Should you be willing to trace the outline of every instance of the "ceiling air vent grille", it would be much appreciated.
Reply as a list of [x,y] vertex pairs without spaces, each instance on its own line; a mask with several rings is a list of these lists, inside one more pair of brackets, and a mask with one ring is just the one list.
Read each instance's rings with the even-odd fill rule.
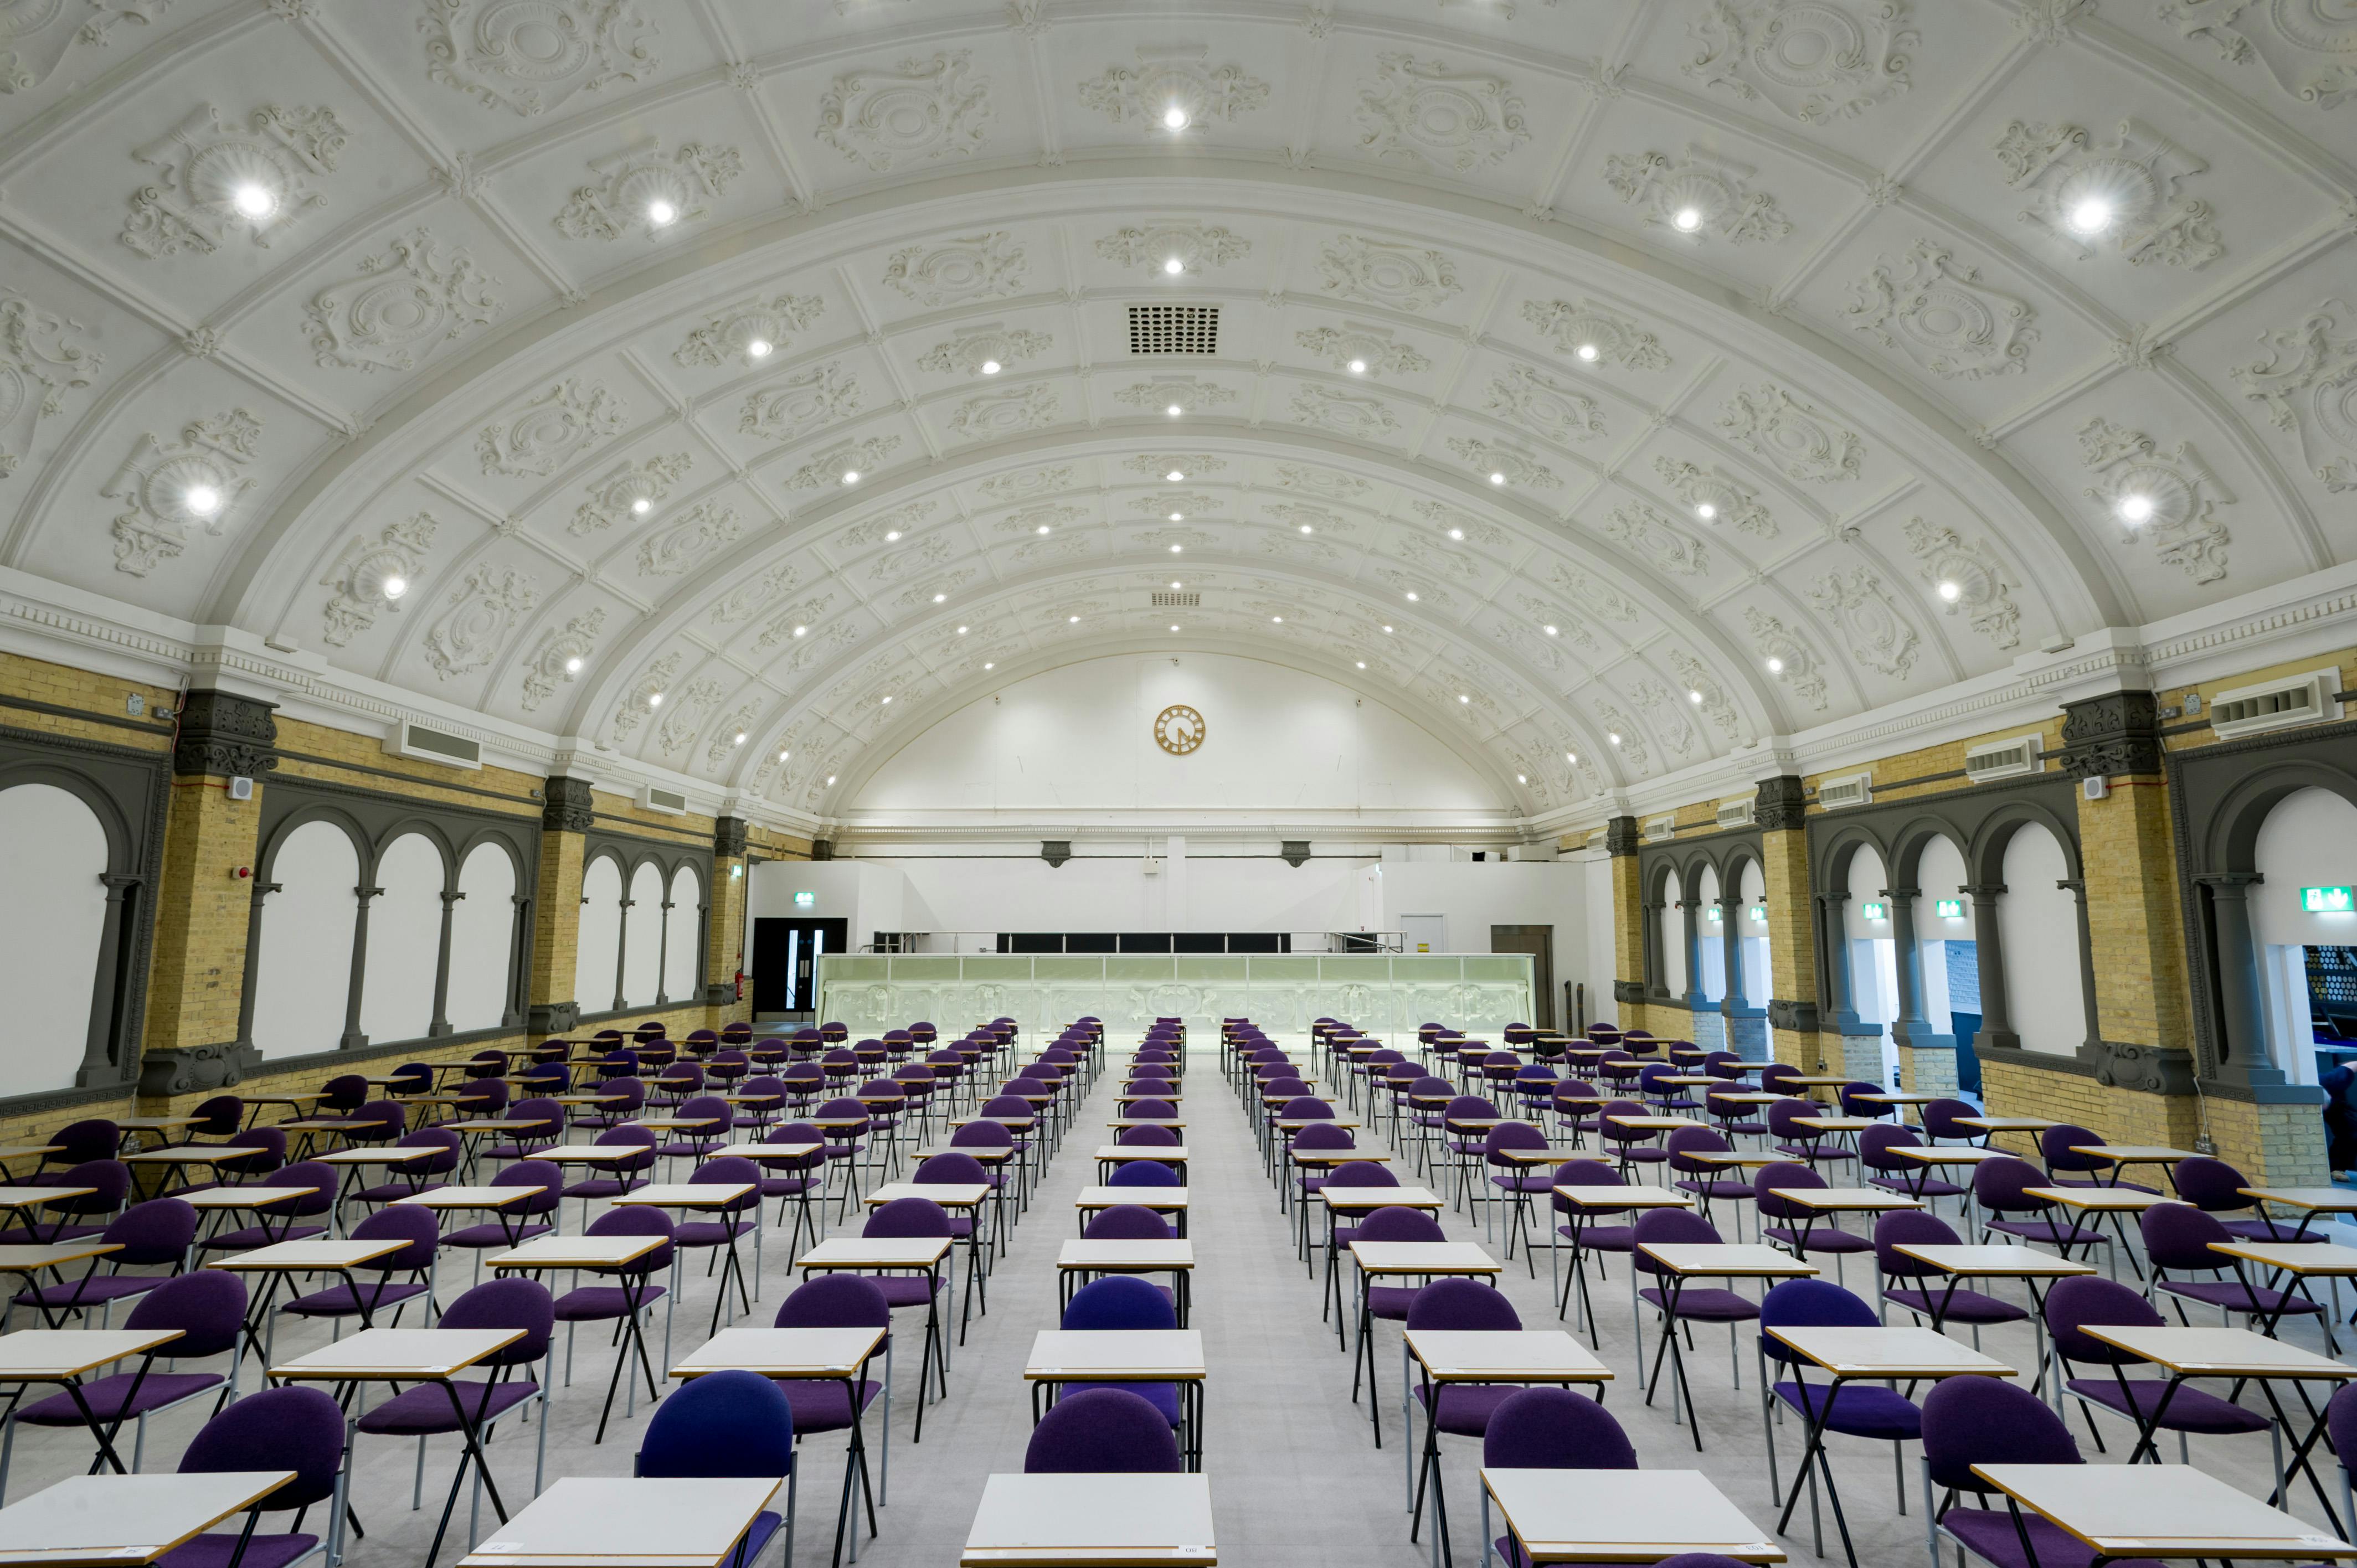
[[1871,773],[1859,773],[1845,777],[1826,779],[1819,785],[1818,804],[1827,809],[1864,805],[1871,802]]
[[1200,607],[1201,596],[1198,591],[1154,591],[1152,595],[1152,607],[1157,608],[1195,608]]
[[2340,717],[2341,704],[2334,696],[2339,685],[2338,669],[2325,669],[2253,686],[2221,692],[2211,701],[2210,722],[2214,733],[2222,737],[2255,733]]
[[1667,814],[1648,820],[1643,825],[1643,837],[1646,842],[1663,842],[1674,838],[1675,831],[1675,814]]
[[2042,770],[2042,736],[2033,733],[1967,750],[1964,762],[1967,778],[1975,783]]
[[687,810],[687,799],[683,792],[649,786],[642,792],[641,804],[647,809],[663,813],[684,815]]
[[1128,306],[1129,346],[1134,355],[1217,355],[1221,308],[1215,306],[1180,306],[1155,305]]
[[1744,827],[1753,824],[1755,800],[1751,798],[1741,798],[1718,803],[1714,821],[1718,827]]
[[396,757],[468,769],[481,768],[481,745],[469,737],[404,721],[398,725],[386,742],[386,750]]

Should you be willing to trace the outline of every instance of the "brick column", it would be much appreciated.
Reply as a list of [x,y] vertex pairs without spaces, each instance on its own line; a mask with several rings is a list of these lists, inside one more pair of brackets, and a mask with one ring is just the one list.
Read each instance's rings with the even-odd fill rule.
[[[545,780],[543,832],[535,900],[527,1031],[535,1034],[567,1033],[577,1026],[581,1008],[574,993],[577,960],[585,838],[593,818],[592,788],[585,779],[552,778]],[[597,1011],[608,1005],[602,995],[597,999]]]
[[1764,898],[1769,918],[1770,999],[1768,1004],[1770,1051],[1773,1058],[1812,1072],[1819,1069],[1815,911],[1811,898],[1804,817],[1805,799],[1801,778],[1786,775],[1760,780],[1755,800],[1755,819],[1761,829]]
[[705,1000],[707,1005],[722,1009],[721,1021],[749,1016],[749,997],[741,1008],[734,985],[742,953],[749,887],[747,858],[748,823],[740,818],[724,817],[716,820],[708,930]]
[[1607,821],[1606,845],[1611,867],[1615,943],[1614,1021],[1622,1030],[1649,1027],[1645,1005],[1645,932],[1638,856],[1641,836],[1636,818],[1622,816]]
[[[219,691],[192,691],[185,696],[173,756],[173,782],[160,883],[156,891],[156,930],[139,1086],[141,1095],[162,1097],[234,1086],[259,1058],[241,1029],[254,887],[250,875],[257,856],[263,776],[275,768],[274,704]],[[232,800],[228,793],[231,778],[254,779],[251,800]]]

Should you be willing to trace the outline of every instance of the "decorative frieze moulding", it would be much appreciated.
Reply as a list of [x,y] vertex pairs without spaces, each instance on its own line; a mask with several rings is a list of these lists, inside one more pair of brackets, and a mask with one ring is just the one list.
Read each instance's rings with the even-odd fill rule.
[[1060,415],[1060,401],[1055,387],[1046,382],[1035,382],[1026,385],[1006,387],[974,395],[962,402],[945,422],[951,433],[964,441],[982,441],[996,439],[1053,425]]
[[1728,523],[1744,532],[1764,539],[1778,538],[1781,529],[1759,499],[1756,489],[1714,465],[1706,469],[1690,461],[1662,455],[1655,457],[1654,469],[1674,494],[1694,516],[1715,527]]
[[2158,700],[2149,691],[2126,690],[2061,703],[2064,711],[2062,771],[2070,778],[2159,773],[2163,768],[2164,750]]
[[1683,239],[1721,238],[1731,245],[1777,242],[1789,237],[1794,228],[1768,193],[1755,190],[1750,184],[1758,170],[1690,145],[1677,159],[1654,152],[1609,156],[1602,166],[1606,183],[1624,203],[1645,209],[1644,223]]
[[686,451],[656,454],[635,463],[623,461],[590,484],[587,498],[576,508],[567,531],[579,537],[648,518],[692,468],[692,458]]
[[1808,590],[1808,597],[1824,618],[1843,634],[1855,659],[1867,667],[1895,678],[1903,678],[1910,673],[1917,654],[1918,639],[1875,573],[1864,566],[1827,575]]
[[748,392],[740,410],[739,432],[784,446],[856,414],[863,408],[864,395],[856,379],[845,373],[839,361],[827,361]]
[[1792,775],[1777,775],[1759,780],[1755,793],[1754,822],[1762,833],[1800,831],[1805,826],[1806,789],[1803,778]]
[[1347,439],[1364,443],[1380,441],[1399,428],[1399,420],[1390,406],[1381,398],[1312,384],[1297,390],[1288,410],[1294,422],[1326,430]]
[[1555,376],[1519,361],[1494,377],[1486,394],[1484,409],[1544,438],[1560,443],[1580,443],[1606,434],[1602,406],[1592,397]]
[[1656,510],[1640,501],[1613,509],[1601,532],[1657,569],[1678,575],[1702,575],[1709,570],[1706,544],[1678,528]]
[[593,827],[595,812],[594,789],[591,781],[583,778],[559,776],[548,778],[544,784],[543,828],[544,832],[586,833]]
[[741,537],[744,524],[735,509],[706,500],[698,503],[673,522],[641,540],[636,557],[640,573],[649,576],[678,576],[704,564],[713,553]]
[[1827,684],[1816,650],[1784,626],[1781,618],[1765,613],[1755,606],[1745,609],[1745,624],[1770,675],[1817,711],[1824,712],[1828,707]]
[[1001,323],[995,322],[961,328],[918,360],[918,368],[940,373],[972,376],[994,374],[1046,352],[1053,344],[1048,333],[1026,328],[1009,329]]
[[2162,0],[2156,9],[2158,18],[2174,24],[2184,39],[2208,41],[2228,63],[2244,67],[2256,60],[2287,95],[2305,104],[2329,110],[2357,94],[2357,20],[2338,6],[2325,4],[2252,4],[2250,0]]

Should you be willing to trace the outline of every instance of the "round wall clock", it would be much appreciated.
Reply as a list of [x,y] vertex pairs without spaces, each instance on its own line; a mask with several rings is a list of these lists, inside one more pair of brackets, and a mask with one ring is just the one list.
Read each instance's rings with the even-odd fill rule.
[[1206,725],[1202,714],[1193,707],[1184,704],[1172,704],[1158,714],[1154,724],[1154,734],[1158,745],[1175,757],[1189,754],[1201,745],[1206,736]]

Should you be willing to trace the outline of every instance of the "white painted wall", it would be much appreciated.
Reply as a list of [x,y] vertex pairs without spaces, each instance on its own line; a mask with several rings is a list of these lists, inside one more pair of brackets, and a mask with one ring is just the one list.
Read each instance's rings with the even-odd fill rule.
[[2007,845],[2001,875],[2007,891],[1997,900],[1997,918],[2004,955],[2009,1016],[2026,1049],[2073,1055],[2086,1036],[2075,897],[2055,885],[2069,874],[2061,844],[2043,828],[2033,823],[2018,830]]
[[455,1031],[464,1031],[498,1026],[504,1016],[515,922],[514,897],[517,891],[514,866],[508,854],[496,844],[481,843],[469,853],[459,867],[458,889],[464,896],[453,908],[449,975],[445,1013]]
[[1688,983],[1684,928],[1684,913],[1677,906],[1684,896],[1681,876],[1674,870],[1667,876],[1662,896],[1663,907],[1654,914],[1665,986],[1671,996],[1684,996]]
[[1754,921],[1750,917],[1754,908],[1765,908],[1764,875],[1757,862],[1747,862],[1742,872],[1741,895],[1745,906],[1739,916],[1743,922],[1743,963],[1746,1003],[1754,1007],[1764,1007],[1774,993],[1772,962],[1769,937],[1773,923]]
[[0,992],[9,998],[10,1030],[0,1056],[11,1093],[71,1087],[85,1054],[107,904],[103,883],[108,853],[103,828],[88,806],[67,790],[43,783],[27,783],[0,791],[0,885],[9,895],[0,901]]
[[1868,902],[1888,904],[1881,890],[1889,885],[1887,868],[1877,852],[1870,848],[1860,848],[1853,854],[1848,869],[1849,899],[1843,907],[1849,957],[1854,1007],[1860,1021],[1881,1026],[1885,1075],[1896,1065],[1896,1048],[1888,1026],[1896,1015],[1895,945],[1889,918],[1869,919],[1864,910]]
[[341,1039],[348,997],[358,903],[359,856],[351,839],[335,823],[313,821],[296,829],[283,843],[269,874],[281,889],[266,897],[260,929],[253,1030],[254,1045],[264,1058],[334,1049]]
[[441,893],[445,886],[443,860],[434,843],[422,834],[412,832],[393,841],[379,858],[374,884],[384,890],[371,903],[360,1026],[374,1045],[425,1037],[430,1023],[439,950]]
[[1720,896],[1719,882],[1715,868],[1706,866],[1698,877],[1695,897],[1700,979],[1699,989],[1706,1000],[1723,1001],[1726,992],[1724,920],[1711,918],[1717,912],[1717,901]]
[[610,1011],[615,995],[617,964],[622,929],[620,900],[624,893],[619,867],[611,856],[598,856],[584,869],[574,997],[582,1013]]
[[1570,863],[1579,867],[1583,876],[1582,907],[1586,931],[1577,971],[1566,977],[1587,983],[1587,1015],[1591,1022],[1613,1022],[1619,1014],[1612,993],[1617,961],[1611,866],[1611,857],[1600,848],[1580,850]]
[[655,1004],[660,976],[663,884],[661,870],[650,862],[639,865],[630,882],[630,905],[624,911],[623,994],[625,1007],[643,1007]]
[[2294,1082],[2312,1083],[2317,1078],[2313,1027],[2307,988],[2306,947],[2357,944],[2357,914],[2309,913],[2301,908],[2301,887],[2357,886],[2357,807],[2329,790],[2311,787],[2279,800],[2261,826],[2255,847],[2255,864],[2266,880],[2248,893],[2255,940],[2258,943],[2271,1057]]
[[663,951],[663,993],[673,1004],[701,998],[702,987],[698,969],[701,887],[692,869],[683,865],[674,871],[669,897],[672,907],[665,914],[665,946]]
[[[1975,940],[1971,900],[1959,890],[1967,880],[1965,863],[1959,848],[1944,835],[1927,843],[1919,860],[1916,885],[1921,892],[1913,908],[1921,976],[1921,1010],[1934,1032],[1953,1033],[1948,980],[1948,942]],[[1942,899],[1954,900],[1961,908],[1961,916],[1952,918],[1938,913]]]

